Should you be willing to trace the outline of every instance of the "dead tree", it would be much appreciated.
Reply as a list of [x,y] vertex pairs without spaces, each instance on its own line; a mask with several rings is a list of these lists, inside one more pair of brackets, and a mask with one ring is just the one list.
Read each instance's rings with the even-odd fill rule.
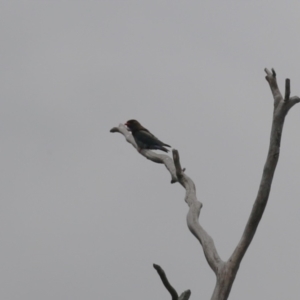
[[[223,261],[220,257],[218,253],[213,240],[209,234],[203,228],[199,222],[199,215],[203,204],[197,200],[195,185],[191,178],[186,175],[181,167],[178,150],[173,150],[173,159],[165,154],[157,154],[149,150],[141,150],[139,153],[154,162],[164,164],[171,175],[171,183],[179,182],[186,190],[185,200],[189,207],[187,218],[187,225],[192,234],[198,239],[203,249],[206,260],[216,276],[216,284],[212,295],[211,300],[226,300],[230,292],[241,262],[253,238],[264,211],[267,204],[274,174],[279,157],[282,132],[285,118],[288,112],[296,103],[300,102],[300,98],[296,96],[290,98],[290,80],[286,78],[285,87],[285,94],[283,98],[277,84],[276,74],[273,68],[271,73],[268,69],[265,69],[266,75],[266,79],[269,84],[274,100],[274,108],[269,148],[266,162],[263,171],[262,177],[254,204],[240,241],[227,261]],[[164,272],[160,266],[154,265],[164,285],[171,295],[173,300],[189,299],[190,295],[190,291],[186,291],[179,297],[176,291],[169,283]],[[131,134],[124,125],[120,125],[111,129],[111,132],[118,132],[124,135],[127,141],[137,149],[137,146]]]

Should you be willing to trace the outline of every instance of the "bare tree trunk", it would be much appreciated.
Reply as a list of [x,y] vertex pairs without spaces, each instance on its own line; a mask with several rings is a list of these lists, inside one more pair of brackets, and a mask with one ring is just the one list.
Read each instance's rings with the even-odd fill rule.
[[[185,200],[189,207],[187,218],[187,225],[192,234],[197,238],[201,245],[207,261],[216,276],[216,285],[212,295],[211,300],[227,300],[230,292],[241,262],[253,238],[266,206],[268,199],[274,174],[279,157],[281,137],[285,118],[290,108],[300,101],[299,97],[290,97],[290,80],[286,78],[285,97],[283,98],[279,90],[276,79],[276,74],[274,70],[270,71],[265,68],[266,78],[270,86],[274,99],[274,108],[272,125],[269,149],[260,184],[257,196],[242,236],[237,246],[228,261],[224,262],[219,255],[212,239],[199,223],[199,218],[202,205],[197,199],[195,185],[191,178],[188,177],[181,168],[179,154],[177,150],[173,150],[173,160],[168,156],[164,154],[157,154],[149,150],[143,150],[139,152],[148,159],[158,163],[163,163],[169,171],[171,175],[171,183],[178,182],[184,187],[186,191]],[[119,132],[123,134],[128,142],[137,148],[133,138],[124,125],[120,124],[119,127],[112,128],[110,132]],[[178,296],[176,292],[171,286],[164,283],[174,299]],[[189,298],[190,292],[182,296]],[[156,269],[160,271],[159,266]]]

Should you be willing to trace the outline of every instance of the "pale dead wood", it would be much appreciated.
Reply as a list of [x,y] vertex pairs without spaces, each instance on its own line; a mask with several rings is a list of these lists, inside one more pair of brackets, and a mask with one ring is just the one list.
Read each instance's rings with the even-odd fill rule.
[[290,80],[286,80],[286,85],[285,98],[282,97],[277,84],[276,75],[275,70],[271,73],[268,69],[264,69],[267,74],[266,79],[270,86],[274,99],[274,109],[271,133],[269,149],[266,162],[263,171],[263,173],[256,199],[248,221],[241,239],[230,259],[235,264],[239,264],[247,249],[251,242],[256,230],[262,216],[268,200],[272,182],[277,163],[279,158],[281,138],[285,117],[291,107],[300,101],[300,97],[295,97],[289,98],[290,92]]
[[202,203],[197,200],[196,192],[196,188],[194,183],[183,171],[181,167],[179,153],[177,150],[173,149],[173,158],[176,169],[177,178],[179,182],[186,190],[185,201],[189,205],[189,210],[187,216],[187,223],[188,227],[192,233],[199,241],[202,246],[205,256],[209,265],[217,275],[218,269],[223,263],[217,251],[213,240],[210,236],[202,227],[199,222],[199,217],[202,206]]
[[[209,235],[202,227],[199,223],[198,219],[202,205],[197,199],[195,185],[191,179],[184,173],[184,169],[181,168],[178,150],[172,150],[173,156],[172,160],[168,155],[162,154],[158,154],[153,151],[149,150],[143,150],[139,152],[139,153],[152,161],[159,163],[164,163],[171,174],[172,178],[172,183],[179,181],[186,190],[185,200],[189,207],[189,211],[187,215],[187,223],[188,227],[194,236],[198,239],[201,244],[206,258],[210,266],[216,274],[219,266],[223,263],[218,254],[214,244],[213,239]],[[133,145],[137,149],[138,149],[136,144],[132,135],[126,128],[122,123],[118,127],[111,128],[110,132],[118,132],[124,135],[126,141]]]
[[228,280],[221,274],[217,278],[217,284],[212,299],[217,300],[225,300],[227,299],[241,261],[245,254],[254,236],[267,204],[275,171],[279,157],[282,132],[285,118],[290,108],[300,101],[300,98],[296,96],[290,98],[290,80],[286,79],[285,94],[285,98],[283,98],[277,84],[276,75],[274,68],[271,73],[268,69],[264,69],[267,75],[266,80],[268,81],[274,100],[274,108],[270,141],[268,153],[261,180],[257,196],[248,220],[241,238],[237,246],[229,259],[225,264],[224,269],[227,275]]
[[[171,175],[173,183],[177,181],[184,187],[186,191],[185,200],[189,207],[187,218],[187,224],[189,229],[192,233],[199,241],[202,246],[207,262],[216,275],[217,281],[211,300],[225,300],[228,298],[231,288],[236,276],[240,263],[246,252],[253,238],[267,204],[273,178],[279,157],[282,132],[285,118],[291,107],[300,102],[299,96],[290,97],[290,80],[286,78],[285,91],[285,97],[283,98],[277,84],[275,69],[271,71],[265,69],[267,79],[274,99],[274,109],[269,149],[260,184],[257,196],[240,241],[227,262],[222,261],[215,247],[213,240],[202,227],[198,221],[202,205],[197,199],[196,192],[196,188],[194,182],[186,175],[181,167],[178,150],[173,149],[173,160],[168,156],[164,154],[157,154],[149,150],[142,150],[140,154],[157,163],[164,163]],[[110,132],[118,132],[124,135],[127,141],[137,149],[137,147],[133,138],[124,125],[120,124],[119,127],[114,127]],[[154,265],[159,273],[164,284],[174,299],[178,296],[163,279],[164,272]],[[177,300],[184,300],[188,299],[190,295],[190,291],[185,291]]]

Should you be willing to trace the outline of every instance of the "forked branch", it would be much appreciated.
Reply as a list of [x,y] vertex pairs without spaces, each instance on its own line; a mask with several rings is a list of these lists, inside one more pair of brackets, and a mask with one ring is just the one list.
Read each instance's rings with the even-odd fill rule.
[[300,101],[300,98],[297,96],[290,98],[290,80],[286,78],[285,93],[285,97],[283,98],[279,90],[274,69],[273,68],[271,73],[268,69],[264,69],[267,75],[266,78],[270,86],[270,88],[274,98],[274,109],[271,133],[269,149],[258,192],[255,202],[241,239],[232,255],[230,260],[235,267],[238,267],[242,259],[252,240],[262,216],[268,200],[272,182],[277,163],[279,158],[281,137],[285,118],[290,108]]
[[164,271],[159,265],[153,264],[154,269],[155,268],[159,275],[165,287],[169,292],[171,294],[172,300],[188,300],[191,294],[191,292],[192,291],[188,290],[182,293],[180,297],[178,295],[176,291],[171,284],[170,284]]

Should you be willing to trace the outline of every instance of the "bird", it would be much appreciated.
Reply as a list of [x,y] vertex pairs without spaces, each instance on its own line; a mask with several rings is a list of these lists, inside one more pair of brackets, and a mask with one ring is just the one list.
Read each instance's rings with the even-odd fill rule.
[[140,124],[137,120],[130,120],[125,123],[125,124],[129,130],[131,132],[140,151],[144,149],[161,150],[165,152],[166,152],[170,151],[164,147],[171,147],[170,145],[166,144],[161,141],[156,137],[147,129]]

